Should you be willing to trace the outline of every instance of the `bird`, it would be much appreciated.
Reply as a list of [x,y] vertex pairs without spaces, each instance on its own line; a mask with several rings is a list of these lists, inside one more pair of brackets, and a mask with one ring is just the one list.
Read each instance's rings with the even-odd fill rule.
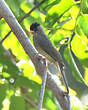
[[33,42],[35,47],[39,53],[40,54],[42,55],[50,61],[48,62],[55,64],[57,66],[58,64],[58,67],[61,73],[67,90],[68,93],[69,91],[68,86],[64,70],[64,66],[65,66],[62,58],[60,54],[57,50],[56,48],[47,36],[44,31],[43,28],[39,23],[35,22],[31,24],[30,28],[30,32],[34,33],[33,34]]

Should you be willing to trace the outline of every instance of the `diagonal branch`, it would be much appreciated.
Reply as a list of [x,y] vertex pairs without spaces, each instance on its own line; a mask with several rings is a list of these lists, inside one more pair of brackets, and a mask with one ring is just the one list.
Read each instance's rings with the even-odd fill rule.
[[[32,45],[32,44],[23,30],[13,14],[6,4],[4,0],[0,0],[0,15],[3,17],[10,27],[12,31],[15,35],[21,44],[23,48],[32,61],[38,74],[42,77],[43,75],[44,68],[43,64],[39,61],[38,56],[39,56],[37,51]],[[50,74],[52,73],[47,72],[47,82],[46,86],[51,90],[57,99],[63,109],[64,110],[68,110],[68,104],[67,97],[64,97],[64,91],[59,87],[58,82],[54,79],[54,75]],[[9,17],[10,16],[12,17]]]
[[2,17],[3,16],[0,16],[0,21]]
[[38,107],[38,110],[41,110],[42,108],[43,101],[44,97],[45,89],[47,77],[47,67],[48,69],[47,64],[46,58],[44,61],[44,65],[45,67],[44,68],[42,80],[41,90],[40,95]]
[[[21,18],[17,21],[20,23],[26,18],[36,9],[46,1],[47,0],[44,0],[42,1],[33,8],[26,14]],[[4,38],[0,41],[0,46],[2,44],[5,39],[9,36],[12,31],[10,30]],[[1,18],[1,17],[0,16],[0,18]]]

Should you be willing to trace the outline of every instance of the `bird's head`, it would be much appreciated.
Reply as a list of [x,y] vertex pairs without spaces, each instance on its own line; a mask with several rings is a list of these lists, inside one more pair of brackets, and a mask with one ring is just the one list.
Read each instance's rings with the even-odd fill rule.
[[32,23],[30,27],[30,33],[35,33],[40,34],[44,33],[42,26],[36,22],[34,23]]

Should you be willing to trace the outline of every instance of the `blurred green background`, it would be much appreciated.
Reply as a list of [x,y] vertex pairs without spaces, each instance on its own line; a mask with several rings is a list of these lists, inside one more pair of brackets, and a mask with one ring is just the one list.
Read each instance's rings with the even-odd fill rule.
[[[68,82],[70,90],[71,101],[73,109],[74,110],[88,110],[88,0],[45,0],[45,2],[41,5],[28,16],[30,17],[25,18],[21,23],[21,25],[31,41],[33,44],[32,37],[32,36],[28,34],[29,29],[30,31],[30,26],[33,22],[37,22],[41,24],[43,26],[44,30],[52,42],[60,52],[64,60],[65,65],[66,65],[65,69]],[[4,41],[2,45],[0,45],[0,110],[37,110],[38,103],[39,99],[39,95],[41,87],[41,83],[42,81],[40,76],[38,76],[32,63],[30,59],[24,51],[21,45],[13,33],[11,33],[8,38]],[[34,6],[42,1],[43,0],[5,0],[9,7],[12,11],[17,19],[18,20],[31,10]],[[50,90],[46,88],[43,105],[43,110],[61,110],[60,106],[58,103],[56,99]],[[3,18],[0,21],[0,40],[2,40],[10,30],[9,26],[8,25]],[[64,87],[62,83],[61,82],[60,85],[63,89]],[[61,78],[57,78],[61,81],[62,82]]]

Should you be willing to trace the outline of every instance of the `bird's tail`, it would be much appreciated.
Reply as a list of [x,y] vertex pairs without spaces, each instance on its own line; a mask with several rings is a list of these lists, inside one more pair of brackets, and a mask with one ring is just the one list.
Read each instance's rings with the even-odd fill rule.
[[65,74],[64,65],[62,64],[63,65],[58,65],[58,69],[60,70],[63,80],[65,86],[67,91],[67,93],[69,93],[69,89],[67,79]]

